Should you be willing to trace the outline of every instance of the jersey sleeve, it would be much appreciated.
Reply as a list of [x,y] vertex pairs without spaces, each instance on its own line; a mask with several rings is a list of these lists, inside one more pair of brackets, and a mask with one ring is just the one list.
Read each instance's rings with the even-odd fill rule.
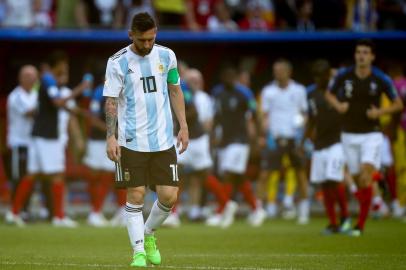
[[169,61],[168,72],[167,81],[169,84],[178,85],[180,84],[180,78],[179,73],[177,67],[177,61],[175,53],[171,50],[169,50]]
[[301,112],[306,113],[308,110],[308,106],[307,95],[306,90],[304,86],[301,86],[300,88],[299,86],[300,92],[299,98],[300,96],[299,104]]
[[123,88],[124,82],[124,77],[118,65],[117,61],[115,61],[109,58],[106,69],[105,81],[103,91],[103,96],[114,97],[118,97]]
[[386,75],[384,75],[383,82],[383,91],[390,100],[393,100],[400,96],[398,94],[398,93],[394,84],[390,77]]
[[51,99],[55,99],[60,98],[60,92],[57,86],[57,83],[54,77],[49,73],[45,73],[42,78],[41,82],[46,92],[48,97]]
[[213,119],[214,113],[214,107],[213,102],[209,96],[203,95],[202,95],[197,102],[196,106],[198,113],[199,120],[202,122],[208,121]]
[[332,78],[329,82],[327,90],[336,96],[338,96],[339,90],[341,86],[341,83],[343,75],[344,70],[341,70],[337,72],[337,75]]
[[270,110],[270,100],[267,88],[265,88],[262,90],[261,97],[261,111],[264,113],[268,113]]

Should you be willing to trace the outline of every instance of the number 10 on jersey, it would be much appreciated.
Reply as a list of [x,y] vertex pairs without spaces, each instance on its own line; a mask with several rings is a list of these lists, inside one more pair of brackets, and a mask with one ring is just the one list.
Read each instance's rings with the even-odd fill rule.
[[156,76],[151,76],[147,77],[141,77],[140,79],[143,83],[143,91],[144,93],[148,93],[157,92],[155,77]]
[[175,182],[179,181],[178,174],[178,165],[176,164],[170,164],[171,170],[172,168],[173,181]]

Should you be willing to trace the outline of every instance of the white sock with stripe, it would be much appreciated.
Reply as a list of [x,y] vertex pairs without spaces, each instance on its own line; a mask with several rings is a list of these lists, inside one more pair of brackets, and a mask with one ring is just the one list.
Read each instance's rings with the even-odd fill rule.
[[125,208],[127,228],[131,244],[134,252],[144,252],[144,220],[142,211],[143,205],[134,205],[127,202]]
[[155,230],[161,226],[161,225],[166,219],[169,215],[171,211],[171,208],[164,205],[157,200],[156,200],[153,205],[150,213],[145,224],[145,234],[149,235],[154,233]]

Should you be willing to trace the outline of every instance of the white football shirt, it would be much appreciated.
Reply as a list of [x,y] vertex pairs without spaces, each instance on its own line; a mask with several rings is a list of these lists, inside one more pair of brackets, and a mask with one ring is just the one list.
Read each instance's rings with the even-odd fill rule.
[[26,91],[19,86],[17,86],[9,95],[7,101],[8,128],[7,141],[9,147],[28,146],[30,142],[31,138],[31,133],[33,125],[33,117],[26,116],[26,113],[35,109],[37,105],[38,94],[35,90],[28,92]]
[[177,61],[174,52],[168,48],[155,44],[153,48],[149,54],[143,57],[136,54],[127,46],[109,58],[106,70],[106,79],[103,92],[103,95],[109,97],[118,97],[118,141],[119,145],[135,151],[144,152],[154,152],[167,150],[173,146],[173,126],[172,117],[168,87],[168,72],[173,69],[177,68]]
[[302,116],[307,110],[307,102],[306,91],[304,86],[295,82],[296,81],[291,80],[285,89],[281,89],[275,81],[263,88],[261,95],[261,100],[262,104],[261,108],[263,112],[268,114],[269,124],[269,130],[274,138],[282,137],[287,138],[295,138],[298,128],[303,124],[300,120]]

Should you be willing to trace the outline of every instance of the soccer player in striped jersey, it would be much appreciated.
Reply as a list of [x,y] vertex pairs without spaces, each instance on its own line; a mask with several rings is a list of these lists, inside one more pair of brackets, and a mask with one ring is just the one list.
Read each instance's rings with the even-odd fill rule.
[[[180,127],[177,137],[177,146],[180,154],[186,150],[189,138],[185,112],[184,96],[181,89],[176,57],[173,51],[168,48],[155,44],[157,29],[154,19],[147,13],[139,13],[133,16],[129,37],[133,42],[109,58],[106,70],[106,79],[103,94],[106,98],[107,154],[110,159],[116,162],[117,169],[116,176],[116,187],[127,188],[127,199],[126,208],[128,233],[134,252],[131,266],[138,267],[146,266],[147,262],[157,265],[161,264],[161,256],[156,244],[154,233],[166,219],[177,199],[178,187],[177,158],[173,138],[173,128],[171,104],[176,115]],[[142,212],[146,186],[157,192],[158,196],[145,223]],[[118,139],[114,136],[118,121]]]
[[[356,195],[360,205],[360,210],[357,224],[349,235],[358,236],[362,234],[371,204],[372,196],[372,177],[375,171],[379,170],[381,166],[381,149],[383,142],[383,135],[379,123],[379,117],[386,114],[392,114],[401,111],[403,106],[402,101],[398,96],[391,79],[387,75],[377,68],[372,65],[375,58],[375,47],[373,41],[366,39],[358,41],[355,48],[355,66],[342,69],[330,83],[329,89],[326,93],[326,97],[330,103],[342,116],[342,130],[341,139],[350,173],[354,176],[358,188]],[[382,108],[379,107],[382,93],[387,95],[392,102],[388,107]]]

